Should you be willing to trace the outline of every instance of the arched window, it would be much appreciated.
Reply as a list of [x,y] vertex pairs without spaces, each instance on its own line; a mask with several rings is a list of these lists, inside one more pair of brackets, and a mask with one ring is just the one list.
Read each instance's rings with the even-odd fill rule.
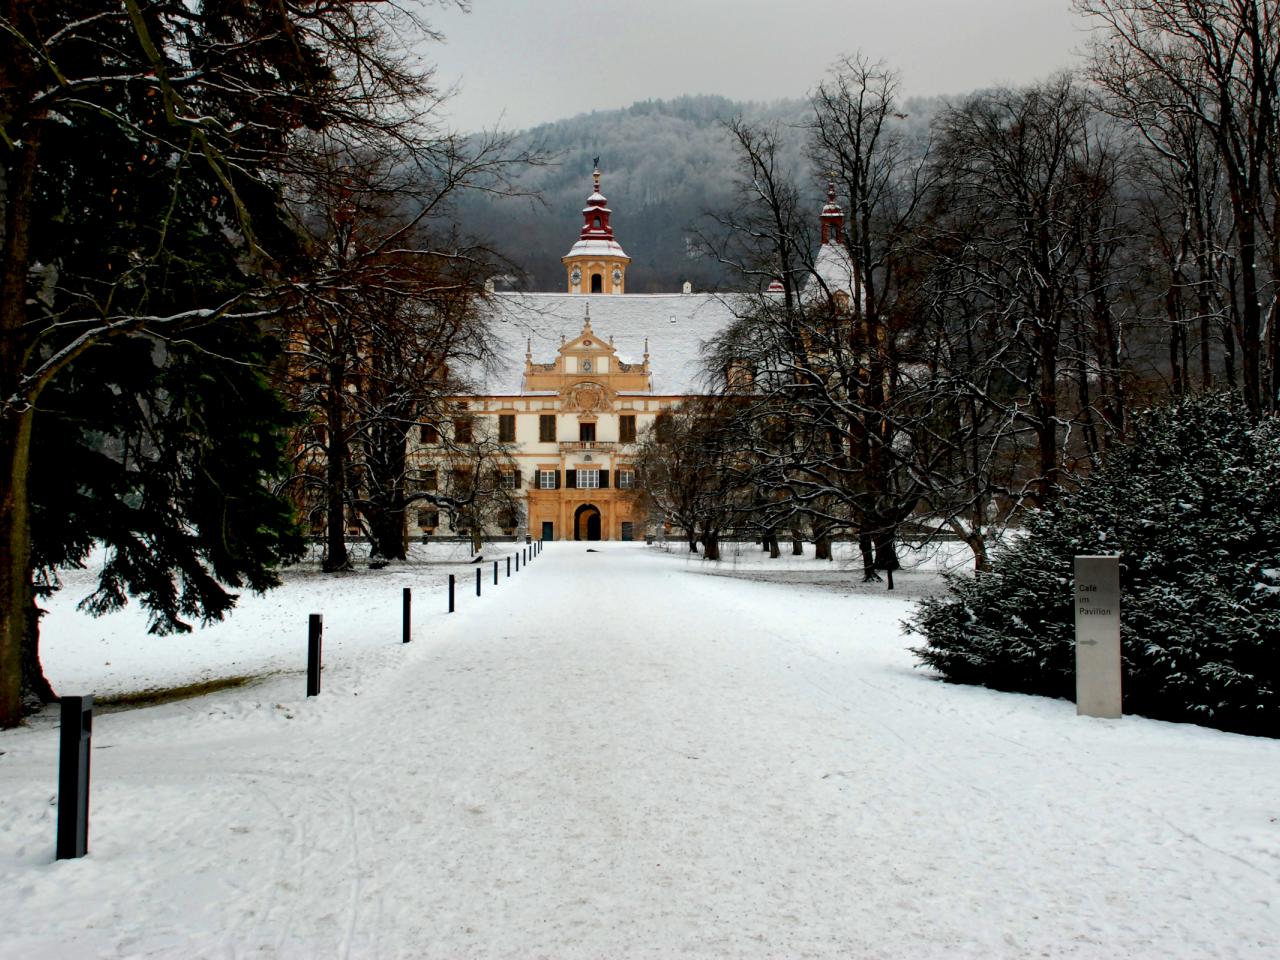
[[597,273],[593,273],[591,279],[591,293],[602,293],[602,283],[603,279],[601,274]]
[[601,228],[601,220],[599,216],[595,216],[593,222],[593,227],[597,229]]

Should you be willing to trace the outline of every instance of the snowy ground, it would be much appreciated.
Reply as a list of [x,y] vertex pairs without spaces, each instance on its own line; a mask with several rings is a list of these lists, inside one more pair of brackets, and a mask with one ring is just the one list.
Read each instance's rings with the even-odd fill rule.
[[[152,708],[100,713],[95,722],[90,857],[52,862],[57,724],[52,716],[0,736],[0,957],[571,957],[1111,958],[1276,957],[1280,936],[1280,743],[1136,718],[1080,720],[1069,703],[942,685],[914,666],[898,623],[936,579],[927,569],[901,574],[895,593],[853,585],[848,572],[807,559],[762,560],[750,549],[720,567],[635,544],[551,544],[537,561],[477,600],[468,581],[455,616],[445,616],[440,579],[467,559],[335,579],[294,573],[285,587],[163,656],[165,640],[125,641],[130,617],[77,621],[61,606],[48,618],[48,669],[62,689],[118,690],[225,673],[280,671],[253,685]],[[324,693],[307,701],[301,671],[307,612],[326,614]],[[415,643],[399,645],[399,587],[415,589]]]

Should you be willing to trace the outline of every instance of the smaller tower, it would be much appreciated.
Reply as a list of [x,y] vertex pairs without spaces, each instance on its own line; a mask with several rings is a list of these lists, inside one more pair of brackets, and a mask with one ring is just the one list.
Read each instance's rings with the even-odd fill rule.
[[821,243],[815,255],[812,273],[804,284],[803,297],[807,300],[823,297],[829,298],[836,309],[842,313],[849,311],[855,300],[861,300],[858,278],[843,236],[843,211],[836,199],[834,179],[828,183],[827,200],[820,213]]
[[630,260],[614,237],[610,222],[611,211],[607,205],[607,200],[600,190],[601,172],[597,166],[593,172],[593,190],[583,210],[584,223],[579,239],[561,261],[566,266],[567,290],[571,293],[622,294],[625,287],[625,273]]
[[821,226],[821,243],[825,245],[830,243],[839,244],[843,243],[843,214],[842,209],[836,201],[836,194],[834,180],[829,180],[827,199],[820,216]]

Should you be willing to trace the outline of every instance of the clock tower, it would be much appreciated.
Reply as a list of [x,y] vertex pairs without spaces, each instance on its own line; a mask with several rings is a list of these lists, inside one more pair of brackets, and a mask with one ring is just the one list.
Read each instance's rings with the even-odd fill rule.
[[593,173],[593,190],[583,210],[584,223],[579,239],[561,261],[566,267],[567,292],[575,294],[622,294],[625,288],[625,273],[630,260],[614,237],[610,222],[611,211],[607,205],[607,200],[600,191],[601,173],[597,166]]

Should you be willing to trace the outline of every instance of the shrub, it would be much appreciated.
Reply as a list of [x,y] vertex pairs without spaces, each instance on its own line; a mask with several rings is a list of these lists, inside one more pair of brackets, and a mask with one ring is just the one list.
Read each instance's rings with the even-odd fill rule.
[[912,652],[948,680],[1008,690],[1074,699],[1073,556],[1080,554],[1120,554],[1124,711],[1269,736],[1280,736],[1280,425],[1274,418],[1253,422],[1223,398],[1209,396],[1136,415],[1130,444],[1114,454],[1109,465],[1032,519],[1023,536],[995,551],[989,573],[950,576],[948,594],[923,601],[907,628],[926,640]]

